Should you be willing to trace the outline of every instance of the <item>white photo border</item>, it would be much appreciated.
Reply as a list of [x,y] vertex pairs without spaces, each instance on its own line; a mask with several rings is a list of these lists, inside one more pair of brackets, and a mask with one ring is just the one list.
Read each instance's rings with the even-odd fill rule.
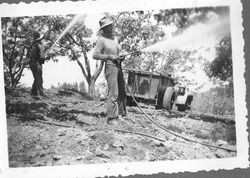
[[[60,166],[46,167],[14,168],[9,168],[8,163],[7,130],[6,122],[5,101],[2,48],[2,44],[0,44],[0,94],[1,98],[0,105],[0,112],[1,116],[0,123],[0,147],[2,151],[0,153],[0,174],[6,175],[10,177],[87,177],[118,176],[120,175],[125,176],[137,174],[150,174],[163,173],[192,172],[203,170],[209,171],[223,169],[228,170],[236,168],[246,168],[249,166],[248,155],[248,148],[247,115],[247,111],[245,99],[246,95],[246,87],[244,75],[245,69],[245,63],[243,50],[244,46],[242,21],[242,5],[240,0],[163,0],[111,0],[100,0],[98,1],[82,1],[74,2],[70,1],[60,2],[33,2],[28,4],[24,3],[14,4],[0,4],[0,17],[32,16],[45,15],[81,14],[85,13],[106,12],[128,11],[141,10],[163,9],[182,8],[204,7],[213,6],[230,6],[230,11],[232,46],[234,89],[235,103],[236,138],[237,140],[237,157],[233,158],[215,159],[184,160],[153,162],[114,163],[105,164]],[[0,43],[2,43],[2,36],[0,33]]]

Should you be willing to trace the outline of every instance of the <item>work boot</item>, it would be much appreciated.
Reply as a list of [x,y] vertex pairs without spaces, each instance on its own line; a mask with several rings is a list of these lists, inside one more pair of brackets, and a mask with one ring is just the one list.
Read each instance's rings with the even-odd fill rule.
[[49,98],[43,91],[41,94],[40,92],[40,96],[44,97],[45,98]]
[[37,96],[32,96],[32,98],[36,100],[40,100],[41,98],[40,97],[36,95]]
[[119,116],[120,119],[125,121],[132,122],[130,123],[135,124],[133,120],[131,119],[126,115],[123,115]]
[[119,119],[126,120],[128,121],[130,119],[126,116],[128,115],[122,114],[124,115],[119,115]]
[[117,125],[118,127],[118,117],[114,117],[116,118],[108,118],[107,123],[108,124],[116,127]]

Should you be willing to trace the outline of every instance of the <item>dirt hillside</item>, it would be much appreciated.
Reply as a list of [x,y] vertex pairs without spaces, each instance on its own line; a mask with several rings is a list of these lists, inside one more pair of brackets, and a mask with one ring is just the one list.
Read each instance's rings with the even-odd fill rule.
[[[79,164],[143,161],[178,160],[210,158],[219,158],[232,157],[236,156],[236,152],[205,146],[198,143],[188,141],[182,138],[173,135],[161,129],[148,120],[138,107],[128,107],[128,119],[119,119],[118,126],[115,127],[106,123],[106,101],[96,100],[90,100],[89,98],[78,93],[66,90],[56,91],[46,91],[47,97],[40,100],[33,99],[29,94],[29,90],[25,88],[18,89],[6,89],[6,102],[9,156],[9,161],[10,167],[24,167]],[[233,118],[224,118],[189,112],[187,113],[169,112],[165,110],[157,110],[152,106],[141,104],[142,109],[158,124],[172,132],[176,133],[192,140],[233,150],[236,150],[236,141],[235,124]]]

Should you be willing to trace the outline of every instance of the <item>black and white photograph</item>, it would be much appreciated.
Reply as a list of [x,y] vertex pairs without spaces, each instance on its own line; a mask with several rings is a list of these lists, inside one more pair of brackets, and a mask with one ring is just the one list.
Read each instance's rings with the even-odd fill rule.
[[[248,165],[245,92],[244,69],[241,26],[234,25],[238,18],[234,14],[240,14],[238,7],[239,2],[214,1],[206,4],[191,0],[181,5],[177,3],[150,5],[141,1],[135,1],[136,5],[123,7],[121,3],[111,1],[106,5],[115,4],[111,9],[97,2],[92,2],[97,8],[88,9],[88,5],[80,7],[76,5],[69,11],[68,3],[74,5],[74,2],[53,2],[49,10],[49,4],[41,4],[41,10],[37,3],[20,5],[20,10],[17,14],[5,11],[0,13],[1,23],[1,79],[2,93],[1,110],[2,126],[1,132],[4,136],[0,141],[6,145],[5,162],[10,175],[17,175],[20,171],[24,177],[32,177],[37,172],[42,172],[40,176],[51,177],[55,176],[66,177],[79,175],[89,177],[111,175],[132,175],[138,173],[178,172],[189,171],[243,168]],[[67,169],[80,171],[71,173]],[[97,173],[100,168],[105,169]],[[24,11],[31,8],[30,12]]]

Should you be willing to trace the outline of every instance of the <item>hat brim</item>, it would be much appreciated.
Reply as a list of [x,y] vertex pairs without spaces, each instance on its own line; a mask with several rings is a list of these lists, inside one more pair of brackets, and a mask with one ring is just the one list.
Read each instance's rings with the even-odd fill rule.
[[98,29],[100,30],[105,27],[109,25],[113,24],[113,22],[108,22],[110,23],[105,24]]
[[38,41],[36,42],[43,40],[44,36],[43,34],[42,36],[34,40],[34,41]]

